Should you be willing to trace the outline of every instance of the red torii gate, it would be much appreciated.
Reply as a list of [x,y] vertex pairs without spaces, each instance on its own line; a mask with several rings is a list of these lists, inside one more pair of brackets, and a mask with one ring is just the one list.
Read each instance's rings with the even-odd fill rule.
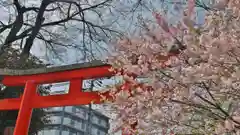
[[[102,103],[101,97],[98,92],[82,92],[82,86],[83,80],[88,79],[92,79],[102,77],[110,77],[114,75],[109,71],[110,65],[104,64],[100,61],[94,61],[90,63],[77,64],[57,67],[36,69],[20,70],[0,69],[0,75],[2,75],[2,83],[6,86],[25,86],[24,93],[20,98],[4,99],[0,100],[0,110],[15,110],[19,109],[17,121],[15,126],[14,135],[27,135],[31,118],[33,108],[42,108],[58,106],[84,105],[86,105],[91,103],[98,104]],[[41,96],[37,94],[37,86],[40,84],[62,82],[65,81],[70,81],[69,94],[57,95]]]
[[[107,92],[103,93],[97,92],[82,92],[82,84],[83,80],[87,79],[91,79],[103,77],[110,77],[114,75],[114,73],[109,71],[111,67],[110,65],[102,63],[101,61],[93,61],[88,63],[76,64],[65,66],[56,67],[24,70],[20,70],[0,69],[0,74],[2,82],[0,82],[6,86],[25,86],[23,95],[19,98],[10,99],[6,99],[0,100],[0,110],[14,110],[19,109],[17,121],[15,126],[14,135],[27,135],[31,118],[32,110],[34,108],[39,108],[59,106],[85,105],[92,103],[97,104],[103,103],[101,95],[105,96],[106,98],[111,100],[112,98]],[[58,95],[42,96],[38,95],[36,91],[39,84],[54,83],[64,81],[70,81],[70,86],[68,94]],[[175,52],[169,52],[167,56],[159,55],[159,60],[162,64],[162,68],[172,66],[165,63],[171,57],[177,57],[182,50],[186,49],[182,44],[178,50],[171,50]],[[134,130],[137,124],[137,122],[130,126]]]

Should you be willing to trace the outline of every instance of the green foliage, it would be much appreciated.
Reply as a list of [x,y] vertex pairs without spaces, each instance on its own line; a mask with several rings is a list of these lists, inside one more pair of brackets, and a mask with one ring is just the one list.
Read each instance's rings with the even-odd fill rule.
[[[19,56],[20,53],[16,50],[12,48],[10,48],[4,52],[5,53],[0,56],[0,68],[19,69],[37,68],[46,66],[40,61],[40,60],[33,56],[30,56],[28,60],[24,63],[18,64]],[[42,129],[45,126],[43,125],[50,122],[49,118],[46,114],[44,109],[34,109],[33,111],[32,118],[30,126],[29,135],[36,135],[38,131]],[[18,111],[16,110],[11,110],[7,111],[0,111],[0,134],[3,134],[5,128],[9,126],[14,126],[16,122]],[[9,98],[16,98],[20,96],[23,92],[24,88],[23,86],[18,86],[20,87],[9,87],[3,88],[0,92],[0,99]],[[49,87],[45,87],[41,86],[38,89],[39,94],[43,94],[45,95],[49,93]]]

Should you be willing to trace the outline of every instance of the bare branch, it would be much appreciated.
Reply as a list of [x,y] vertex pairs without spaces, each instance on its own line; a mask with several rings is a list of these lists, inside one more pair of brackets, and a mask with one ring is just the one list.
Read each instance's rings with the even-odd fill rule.
[[41,26],[44,21],[44,17],[43,17],[45,9],[46,9],[49,3],[48,1],[44,0],[43,0],[41,4],[39,12],[36,19],[35,26],[34,26],[31,34],[26,41],[26,42],[21,55],[22,55],[23,60],[26,60],[24,59],[28,58],[30,51],[31,48],[33,44],[33,42],[38,33],[41,28]]

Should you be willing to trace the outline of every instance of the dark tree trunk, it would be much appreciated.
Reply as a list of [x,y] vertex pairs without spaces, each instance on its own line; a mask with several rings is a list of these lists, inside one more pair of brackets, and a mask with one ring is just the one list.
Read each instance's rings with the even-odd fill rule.
[[41,28],[41,26],[44,21],[44,13],[49,3],[49,1],[47,0],[43,0],[40,7],[36,20],[35,24],[30,35],[27,39],[22,52],[21,55],[20,63],[21,62],[25,62],[26,60],[29,56],[31,47],[32,47],[34,40],[39,32]]

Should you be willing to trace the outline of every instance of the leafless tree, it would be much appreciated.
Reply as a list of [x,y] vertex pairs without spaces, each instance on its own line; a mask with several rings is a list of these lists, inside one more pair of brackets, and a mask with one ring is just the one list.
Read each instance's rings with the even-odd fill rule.
[[[139,20],[151,21],[151,13],[162,8],[169,8],[167,0],[154,1],[134,0],[125,0],[123,1],[113,0],[38,0],[0,0],[0,11],[2,14],[0,17],[0,42],[1,40],[0,56],[7,48],[15,46],[21,50],[21,62],[27,59],[33,45],[46,45],[47,49],[52,51],[54,54],[58,54],[59,48],[72,47],[82,51],[84,59],[89,55],[95,55],[93,51],[94,49],[98,51],[106,49],[102,44],[107,42],[114,37],[122,36],[122,33],[135,33],[136,28],[139,24]],[[175,5],[179,3],[171,3]],[[160,5],[166,5],[166,7]]]
[[[99,23],[92,19],[94,17],[101,21],[102,17],[102,12],[104,12],[105,8],[111,8],[111,4],[112,0],[107,0],[95,2],[88,0],[44,0],[38,1],[32,0],[15,0],[11,1],[5,0],[1,0],[0,3],[2,7],[3,14],[8,14],[8,16],[0,22],[0,32],[2,40],[1,53],[3,53],[6,49],[15,45],[21,49],[22,49],[21,55],[21,59],[24,60],[29,56],[31,47],[36,43],[36,40],[41,41],[37,43],[45,43],[49,49],[54,49],[55,46],[63,46],[67,47],[71,46],[86,51],[86,44],[90,42],[88,39],[96,43],[100,41],[105,41],[112,36],[122,34],[118,31],[116,31],[109,26],[112,24],[103,23]],[[65,34],[70,31],[78,32],[79,35],[82,35],[81,39],[82,41],[81,46],[80,46],[73,42],[68,42],[75,37],[66,37],[69,35]]]

